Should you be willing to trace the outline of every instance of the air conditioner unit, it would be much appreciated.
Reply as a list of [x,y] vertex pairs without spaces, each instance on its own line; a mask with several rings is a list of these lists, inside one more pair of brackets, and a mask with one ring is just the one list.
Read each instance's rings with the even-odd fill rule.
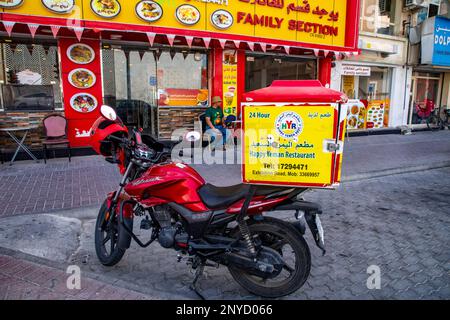
[[427,5],[428,1],[424,0],[404,0],[404,9],[407,10],[414,10],[422,8],[427,7]]
[[384,14],[385,13],[388,11],[387,4],[388,4],[388,0],[379,0],[379,4],[380,14]]

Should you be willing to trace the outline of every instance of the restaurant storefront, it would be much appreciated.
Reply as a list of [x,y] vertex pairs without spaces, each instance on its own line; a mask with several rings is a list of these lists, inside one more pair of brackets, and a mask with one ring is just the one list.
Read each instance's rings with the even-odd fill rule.
[[[239,106],[242,94],[246,91],[261,88],[278,79],[318,79],[329,86],[333,56],[341,54],[349,55],[357,50],[357,24],[359,0],[332,1],[328,3],[318,0],[302,1],[268,0],[175,0],[171,1],[75,0],[0,0],[0,69],[0,119],[1,125],[17,126],[40,123],[48,113],[62,113],[68,120],[68,132],[72,147],[83,147],[88,144],[90,127],[99,114],[100,104],[108,104],[114,107],[127,125],[141,127],[148,133],[162,139],[170,139],[172,131],[179,128],[193,129],[194,122],[209,104],[211,97],[217,95],[222,96],[224,113],[240,116]],[[43,133],[38,130],[31,134],[27,143],[37,147]]]
[[414,54],[410,62],[413,66],[413,70],[411,80],[409,106],[408,104],[407,124],[414,128],[427,127],[425,117],[433,109],[435,114],[443,117],[443,114],[450,105],[450,19],[444,17],[436,16],[425,20],[415,28],[418,35],[418,41],[411,46],[411,50]]

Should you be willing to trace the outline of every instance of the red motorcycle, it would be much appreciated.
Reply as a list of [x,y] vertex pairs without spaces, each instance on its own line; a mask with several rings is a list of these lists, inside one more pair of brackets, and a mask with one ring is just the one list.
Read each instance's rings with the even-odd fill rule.
[[[163,144],[135,129],[129,131],[110,106],[101,106],[102,117],[98,118],[91,129],[91,145],[96,152],[104,156],[107,161],[118,165],[123,176],[117,191],[110,193],[100,209],[95,228],[95,244],[97,256],[103,265],[112,266],[119,262],[130,245],[133,238],[140,247],[147,247],[156,239],[162,247],[178,251],[178,262],[184,254],[188,257],[188,262],[196,272],[191,288],[202,298],[196,284],[205,266],[226,266],[235,280],[247,290],[256,295],[273,298],[290,294],[299,289],[309,277],[311,262],[309,247],[303,237],[307,223],[316,242],[324,254],[323,231],[318,214],[322,213],[319,205],[301,200],[298,196],[308,189],[271,186],[259,186],[243,184],[225,187],[218,187],[208,183],[191,167],[183,163],[172,162]],[[267,211],[294,211],[297,221],[287,222],[276,218],[263,216]],[[149,231],[149,240],[145,243],[133,233],[133,224],[135,217],[141,217],[140,228]]]

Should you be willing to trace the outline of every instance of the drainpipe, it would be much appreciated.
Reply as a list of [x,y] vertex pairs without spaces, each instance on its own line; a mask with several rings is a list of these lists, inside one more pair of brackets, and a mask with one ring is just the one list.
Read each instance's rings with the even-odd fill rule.
[[408,15],[408,20],[405,24],[406,28],[407,48],[406,57],[406,62],[405,66],[406,70],[405,75],[405,83],[404,88],[405,96],[404,101],[403,112],[405,112],[406,105],[408,104],[408,108],[407,121],[406,125],[408,129],[408,132],[411,128],[411,124],[408,124],[409,120],[409,108],[410,92],[407,92],[408,82],[408,73],[409,65],[410,43],[409,39],[411,26],[411,19],[412,19],[411,15]]

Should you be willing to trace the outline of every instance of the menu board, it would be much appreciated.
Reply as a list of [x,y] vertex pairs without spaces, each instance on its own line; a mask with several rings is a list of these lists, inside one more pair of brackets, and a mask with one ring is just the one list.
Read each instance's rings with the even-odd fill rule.
[[224,116],[232,115],[237,116],[237,100],[238,96],[237,87],[237,79],[238,75],[237,68],[237,50],[223,50],[223,105]]
[[368,102],[367,115],[367,128],[382,128],[384,125],[384,120],[386,108],[385,109],[386,105],[384,100],[373,100]]
[[360,100],[354,99],[353,100],[349,100],[347,103],[348,108],[347,111],[347,129],[351,130],[354,129],[364,129],[366,126],[366,116],[367,112],[366,107]]

